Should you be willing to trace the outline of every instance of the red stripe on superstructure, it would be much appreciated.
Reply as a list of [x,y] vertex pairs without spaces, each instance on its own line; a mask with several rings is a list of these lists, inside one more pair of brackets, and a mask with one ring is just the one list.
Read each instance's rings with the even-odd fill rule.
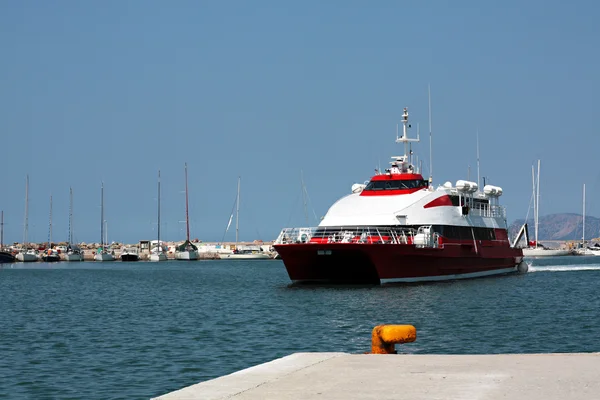
[[424,208],[428,208],[442,206],[453,206],[451,199],[448,195],[444,195],[437,198],[423,206]]
[[377,181],[392,180],[390,179],[397,180],[422,180],[423,178],[421,174],[408,174],[410,173],[402,174],[394,174],[386,173],[384,174],[374,175],[371,179],[371,181]]
[[418,187],[420,188],[403,189],[391,190],[363,190],[360,195],[361,196],[383,196],[396,195],[409,194],[425,189],[422,187]]

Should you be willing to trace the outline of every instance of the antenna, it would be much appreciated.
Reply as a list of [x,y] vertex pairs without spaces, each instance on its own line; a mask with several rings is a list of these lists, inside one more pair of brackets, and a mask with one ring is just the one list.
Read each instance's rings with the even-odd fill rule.
[[476,140],[477,146],[477,182],[478,188],[480,185],[480,164],[479,145],[479,141],[478,128],[477,128],[476,132],[477,142]]
[[303,172],[301,169],[301,188],[303,203],[303,208],[305,217],[306,225],[307,226],[309,225],[309,221],[308,217],[307,206],[306,191],[303,178]]
[[432,175],[433,171],[432,162],[432,127],[431,106],[431,97],[430,84],[428,84],[428,99],[429,121],[429,127],[430,149],[430,175],[429,182],[431,185],[432,181]]

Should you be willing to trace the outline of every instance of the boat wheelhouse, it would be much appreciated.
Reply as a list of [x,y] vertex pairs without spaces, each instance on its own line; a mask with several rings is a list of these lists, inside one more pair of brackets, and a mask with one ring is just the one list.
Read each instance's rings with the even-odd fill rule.
[[390,168],[376,173],[367,184],[353,184],[350,194],[340,199],[332,205],[317,228],[287,228],[282,230],[273,247],[281,257],[291,280],[352,283],[375,283],[458,279],[507,273],[525,269],[522,251],[509,243],[505,208],[499,204],[502,188],[488,184],[481,190],[476,182],[458,180],[454,186],[450,181],[434,189],[431,178],[424,179],[419,168],[413,164],[413,153],[409,146],[411,142],[418,142],[419,138],[408,138],[408,111],[405,107],[403,114],[403,133],[395,142],[404,144],[404,155],[392,157]]

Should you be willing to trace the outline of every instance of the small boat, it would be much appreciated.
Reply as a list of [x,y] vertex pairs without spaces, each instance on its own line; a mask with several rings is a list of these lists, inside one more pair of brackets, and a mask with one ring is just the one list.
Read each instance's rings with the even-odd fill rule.
[[23,245],[20,252],[16,256],[17,261],[24,262],[33,262],[38,261],[38,257],[36,251],[28,247],[28,193],[29,181],[29,177],[27,174],[26,179],[26,184],[25,207],[24,234],[24,238]]
[[[238,177],[237,192],[236,199],[234,204],[235,210],[236,227],[235,240],[235,248],[232,253],[222,254],[219,256],[223,259],[227,259],[232,260],[241,259],[245,260],[250,259],[272,259],[272,256],[262,250],[260,246],[238,246],[239,232],[239,217],[240,195],[241,177]],[[233,217],[233,213],[232,211],[223,238],[224,240],[232,221]]]
[[138,247],[127,247],[122,250],[120,257],[121,261],[138,261],[139,259],[139,252],[137,248]]
[[16,260],[22,262],[35,262],[39,260],[37,252],[33,249],[29,248],[23,248],[16,256]]
[[160,219],[161,215],[161,207],[160,202],[161,198],[161,194],[160,169],[158,172],[158,190],[157,225],[157,242],[156,246],[152,248],[150,252],[150,256],[149,260],[153,262],[167,261],[167,254],[164,252],[162,244],[160,240],[160,231],[161,223]]
[[582,227],[582,241],[580,247],[575,250],[575,255],[592,256],[600,256],[600,247],[591,247],[587,246],[585,239],[585,230],[586,208],[586,187],[583,183],[583,204]]
[[45,262],[57,262],[61,260],[59,254],[56,250],[48,248],[50,249],[45,249],[41,255],[41,260]]
[[540,160],[538,160],[537,177],[537,181],[536,183],[535,172],[532,165],[533,195],[535,240],[531,241],[527,238],[528,246],[529,247],[523,248],[523,255],[526,257],[545,257],[566,256],[571,254],[571,251],[567,249],[552,249],[544,246],[538,241],[539,221],[539,196],[540,182],[539,178],[540,170]]
[[185,195],[186,217],[186,241],[180,245],[176,247],[175,258],[179,260],[198,260],[198,254],[197,247],[191,243],[190,239],[189,218],[188,195],[188,184],[187,163],[185,163]]
[[6,251],[0,250],[0,264],[10,263],[14,263],[15,262],[15,258],[11,253]]
[[66,251],[64,254],[64,259],[67,261],[83,261],[83,254],[80,248],[74,243],[73,236],[73,192],[71,187],[70,189],[70,195],[69,218],[69,227],[68,242]]
[[257,259],[272,259],[273,257],[267,253],[263,251],[260,246],[255,246],[237,247],[229,254],[222,254],[220,258],[233,260],[240,259],[246,260],[251,259],[259,260]]
[[0,264],[8,263],[12,263],[15,262],[15,258],[13,254],[11,252],[4,250],[3,239],[3,225],[4,227],[3,211],[1,211],[0,224]]
[[105,237],[105,231],[104,208],[104,190],[103,183],[102,181],[101,192],[101,239],[100,246],[97,250],[97,252],[94,257],[94,261],[114,261],[115,259],[113,253],[109,251],[107,243],[109,241]]
[[67,247],[67,251],[64,254],[64,259],[67,261],[83,261],[83,254],[80,248],[76,245],[69,244]]

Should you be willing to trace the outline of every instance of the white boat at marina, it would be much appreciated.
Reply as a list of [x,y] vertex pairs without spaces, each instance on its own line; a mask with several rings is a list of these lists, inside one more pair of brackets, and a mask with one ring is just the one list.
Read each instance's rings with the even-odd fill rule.
[[579,255],[588,256],[600,256],[600,247],[588,247],[588,246],[585,240],[585,230],[586,208],[586,187],[583,183],[583,204],[582,227],[582,239],[581,246],[575,250],[575,254]]
[[101,192],[101,239],[100,246],[97,250],[97,252],[94,257],[94,261],[114,261],[115,259],[113,254],[109,250],[107,244],[108,240],[105,237],[105,231],[104,208],[104,190],[103,183],[102,181]]
[[261,259],[272,259],[273,257],[267,253],[263,251],[260,246],[249,246],[247,247],[237,247],[232,253],[228,254],[222,254],[220,258],[227,259],[231,259],[233,260],[238,259],[245,260],[252,259],[256,260]]
[[163,250],[153,249],[155,251],[151,251],[150,255],[149,260],[153,262],[167,261],[168,259],[167,255]]
[[535,173],[532,166],[533,192],[534,218],[535,240],[532,242],[528,240],[528,247],[522,249],[523,251],[523,256],[528,257],[550,257],[571,255],[571,251],[567,249],[554,249],[548,248],[540,244],[538,239],[539,225],[539,195],[540,183],[539,179],[540,169],[540,160],[538,160],[537,177],[537,183],[535,177]]
[[[222,259],[234,260],[239,259],[245,260],[252,259],[272,259],[272,256],[264,251],[260,246],[238,246],[239,234],[239,217],[240,195],[241,177],[238,177],[237,193],[234,205],[235,211],[236,228],[235,239],[235,247],[231,253],[223,254],[219,254]],[[224,240],[232,221],[233,217],[233,212],[232,210],[223,239]]]
[[27,250],[23,250],[16,255],[16,260],[22,262],[34,262],[39,260],[36,251],[33,249],[25,249]]
[[570,250],[564,249],[553,249],[545,247],[539,246],[538,247],[524,248],[523,251],[523,255],[526,257],[544,257],[565,256],[571,254]]
[[68,244],[66,253],[64,253],[64,260],[67,261],[71,261],[75,262],[79,261],[83,261],[83,254],[80,248],[76,245],[69,245]]
[[186,241],[180,245],[176,247],[175,256],[176,260],[198,260],[198,254],[197,247],[191,243],[190,239],[189,218],[189,212],[188,189],[187,163],[185,163],[185,195],[186,217]]
[[24,235],[23,246],[20,252],[16,256],[16,260],[22,262],[34,262],[39,260],[36,251],[33,249],[28,248],[28,193],[29,181],[29,177],[27,174],[26,179],[26,187],[25,204]]
[[68,242],[66,250],[64,254],[64,260],[69,261],[76,262],[83,261],[83,254],[79,246],[74,244],[73,235],[73,192],[71,187],[70,189],[69,215],[69,225]]
[[157,242],[155,247],[151,248],[149,260],[153,262],[167,261],[167,254],[164,252],[162,244],[160,240],[161,214],[161,194],[160,169],[158,172],[158,195],[157,218]]

